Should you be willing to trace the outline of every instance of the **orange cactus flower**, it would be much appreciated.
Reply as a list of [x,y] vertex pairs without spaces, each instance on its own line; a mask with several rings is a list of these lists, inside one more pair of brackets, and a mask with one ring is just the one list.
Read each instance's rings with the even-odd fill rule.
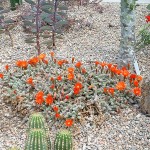
[[83,74],[86,73],[86,69],[84,68],[81,69],[81,70]]
[[9,69],[9,67],[8,63],[5,67],[6,71],[10,70]]
[[122,73],[122,70],[116,69],[115,72],[118,76],[119,75]]
[[58,62],[57,60],[57,63],[61,68],[64,63],[64,61],[63,60],[59,60]]
[[108,92],[112,95],[114,95],[114,90],[115,92],[114,88],[108,88]]
[[113,66],[111,66],[110,70],[112,71],[110,72],[116,73],[116,70],[117,68]]
[[73,80],[74,78],[74,74],[70,73],[68,75],[68,80]]
[[74,68],[70,67],[68,69],[69,74],[70,73],[74,73]]
[[133,81],[134,86],[138,87],[139,86],[139,82],[136,80]]
[[54,106],[53,109],[55,112],[58,112],[58,107],[56,106]]
[[51,57],[54,57],[55,54],[52,50],[50,53]]
[[101,62],[100,64],[103,69],[106,65],[106,63],[105,62]]
[[62,79],[61,75],[60,77],[59,75],[57,78],[58,81],[61,81]]
[[52,89],[56,88],[55,87],[55,85],[53,84],[49,87]]
[[29,77],[26,82],[31,85],[34,85],[33,80],[33,78],[31,77]]
[[2,79],[4,75],[1,73],[0,74],[0,78]]
[[108,69],[110,69],[112,66],[112,64],[107,64]]
[[135,78],[139,81],[142,81],[143,80],[142,76],[139,75]]
[[56,113],[55,116],[56,118],[60,118],[60,114],[58,113]]
[[40,105],[44,102],[44,98],[36,98],[35,102]]
[[134,88],[133,89],[133,93],[137,96],[141,96],[141,88],[137,87],[136,87]]
[[123,91],[126,87],[126,86],[125,82],[121,81],[116,84],[116,89],[120,91]]
[[75,67],[80,68],[82,64],[80,61],[76,63],[75,66]]
[[16,66],[20,67],[21,68],[26,69],[28,65],[28,62],[23,60],[19,60],[16,62]]
[[44,94],[44,92],[43,91],[39,91],[36,95],[36,98],[43,98]]
[[77,89],[80,89],[84,86],[79,82],[77,82],[74,87]]
[[51,94],[48,94],[46,98],[46,104],[51,105],[53,102],[53,98]]
[[71,119],[66,119],[65,124],[67,127],[71,127],[73,124],[73,120]]
[[29,59],[28,63],[33,66],[36,66],[39,61],[39,58],[38,57],[34,57],[30,59]]
[[18,60],[16,63],[17,68],[18,67],[21,67],[21,60]]
[[128,70],[122,70],[122,74],[126,79],[130,74]]
[[39,58],[39,59],[43,60],[46,56],[47,55],[43,53],[38,56]]
[[66,95],[65,98],[66,99],[68,100],[70,97],[69,95]]

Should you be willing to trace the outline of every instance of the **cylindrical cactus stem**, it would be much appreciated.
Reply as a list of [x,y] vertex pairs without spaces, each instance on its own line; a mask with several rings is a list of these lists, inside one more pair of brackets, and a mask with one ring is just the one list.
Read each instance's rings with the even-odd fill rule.
[[72,140],[72,136],[70,132],[67,130],[61,130],[61,131],[57,133],[54,144],[54,150],[72,150],[73,148]]
[[26,143],[25,148],[25,150],[49,150],[48,147],[47,137],[45,131],[42,129],[34,129],[30,130],[29,134],[28,134]]
[[31,131],[29,130],[36,129],[43,129],[44,133],[45,132],[47,139],[48,145],[48,149],[50,150],[51,148],[51,141],[49,137],[49,130],[46,124],[44,116],[39,112],[35,112],[37,113],[33,113],[29,118],[28,127],[29,125],[27,132],[28,133]]
[[35,113],[34,113],[29,117],[29,121],[28,125],[29,123],[28,127],[29,125],[29,130],[32,129],[36,128],[37,129],[45,129],[45,119],[41,113],[39,112]]

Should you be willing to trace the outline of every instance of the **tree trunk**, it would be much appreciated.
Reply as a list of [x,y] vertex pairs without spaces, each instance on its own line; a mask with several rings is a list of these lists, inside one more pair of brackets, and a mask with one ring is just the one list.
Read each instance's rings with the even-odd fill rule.
[[129,64],[133,65],[134,57],[134,53],[135,35],[135,12],[136,0],[121,0],[121,14],[120,18],[121,24],[121,32],[120,49],[118,59],[118,63],[119,67],[126,66]]

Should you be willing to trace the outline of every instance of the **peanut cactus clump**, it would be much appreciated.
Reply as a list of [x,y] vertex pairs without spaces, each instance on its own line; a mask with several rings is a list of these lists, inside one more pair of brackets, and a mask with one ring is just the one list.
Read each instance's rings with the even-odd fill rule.
[[[95,61],[88,66],[85,67],[81,61],[77,61],[73,57],[71,62],[64,59],[59,60],[55,58],[54,52],[50,52],[50,59],[46,58],[47,56],[44,54],[40,54],[39,56],[33,57],[28,60],[18,60],[14,69],[9,66],[6,67],[6,71],[4,73],[0,73],[0,81],[3,85],[3,89],[2,94],[4,102],[11,104],[15,110],[20,113],[23,117],[31,111],[38,108],[46,114],[51,119],[62,121],[65,126],[70,127],[72,126],[75,119],[80,119],[82,114],[82,110],[88,109],[89,105],[93,105],[98,102],[104,112],[116,113],[120,112],[120,109],[127,107],[129,103],[135,103],[129,100],[134,100],[135,95],[137,97],[141,95],[141,85],[142,77],[133,73],[129,71],[129,64],[128,68],[124,67],[120,69],[114,64],[103,62]],[[69,120],[69,124],[65,123]]]
[[55,139],[54,146],[54,150],[72,150],[73,147],[72,142],[72,137],[71,133],[67,130],[63,130],[59,132],[58,132]]

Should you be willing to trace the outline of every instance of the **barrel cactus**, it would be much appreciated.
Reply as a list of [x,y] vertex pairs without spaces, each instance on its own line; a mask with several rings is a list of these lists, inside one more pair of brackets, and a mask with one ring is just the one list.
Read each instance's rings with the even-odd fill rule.
[[58,132],[55,139],[54,146],[54,150],[72,150],[73,148],[72,140],[72,136],[70,132],[67,130],[63,130],[59,132]]
[[28,127],[29,125],[27,132],[28,134],[31,130],[36,129],[41,129],[45,132],[47,140],[48,146],[48,150],[52,149],[51,148],[51,141],[49,135],[48,136],[49,130],[46,124],[44,116],[39,112],[35,112],[37,113],[33,113],[29,118]]
[[48,147],[47,137],[45,131],[42,129],[34,129],[30,130],[29,134],[28,134],[26,143],[25,148],[25,150],[49,150]]

